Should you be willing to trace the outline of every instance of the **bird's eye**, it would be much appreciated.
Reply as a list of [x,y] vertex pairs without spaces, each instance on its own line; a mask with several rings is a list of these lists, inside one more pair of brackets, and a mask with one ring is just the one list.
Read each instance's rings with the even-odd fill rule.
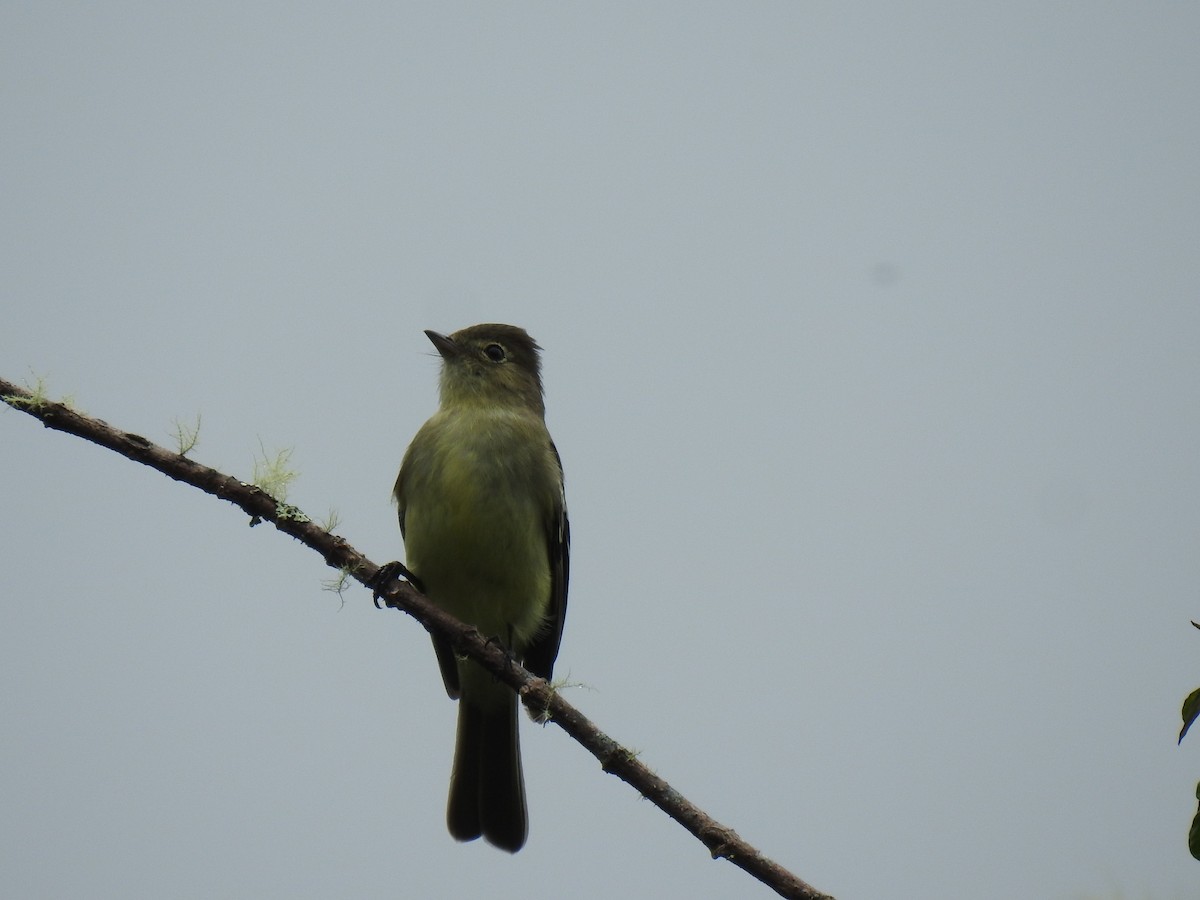
[[484,352],[491,361],[499,363],[504,361],[508,358],[505,350],[499,343],[491,343],[484,348]]

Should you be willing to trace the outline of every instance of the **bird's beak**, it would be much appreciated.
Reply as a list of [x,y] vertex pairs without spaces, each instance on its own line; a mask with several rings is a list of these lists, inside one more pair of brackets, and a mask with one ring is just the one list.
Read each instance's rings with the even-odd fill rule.
[[431,330],[425,330],[426,335],[434,345],[442,358],[448,360],[462,353],[461,347],[449,337]]

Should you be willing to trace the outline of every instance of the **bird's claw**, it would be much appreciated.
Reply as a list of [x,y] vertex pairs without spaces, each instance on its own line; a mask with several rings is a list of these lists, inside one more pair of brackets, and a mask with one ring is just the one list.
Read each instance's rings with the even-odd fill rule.
[[424,588],[419,578],[409,571],[405,565],[398,561],[393,561],[380,566],[375,576],[370,580],[369,585],[373,591],[373,599],[376,607],[382,609],[381,602],[383,593],[391,582],[402,578],[420,592],[424,594]]

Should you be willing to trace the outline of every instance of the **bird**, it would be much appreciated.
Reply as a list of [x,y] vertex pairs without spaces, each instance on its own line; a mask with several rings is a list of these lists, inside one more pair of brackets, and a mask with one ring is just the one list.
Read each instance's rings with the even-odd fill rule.
[[[561,642],[567,604],[570,538],[561,459],[546,426],[539,346],[523,328],[502,324],[477,324],[449,334],[425,331],[442,359],[438,410],[418,431],[406,451],[393,491],[405,552],[405,564],[393,563],[436,605],[498,643],[531,673],[550,681]],[[520,851],[528,835],[528,816],[521,759],[516,694],[472,660],[457,657],[447,639],[433,635],[433,645],[447,694],[458,702],[457,729],[446,816],[449,833],[460,842],[480,838],[509,853]],[[395,568],[380,575],[394,578]]]

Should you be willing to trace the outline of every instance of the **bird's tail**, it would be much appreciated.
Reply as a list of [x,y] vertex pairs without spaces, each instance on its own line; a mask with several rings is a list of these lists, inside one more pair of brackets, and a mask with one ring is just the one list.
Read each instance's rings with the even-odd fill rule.
[[516,695],[504,686],[491,680],[483,685],[477,678],[459,701],[456,745],[447,812],[449,833],[457,840],[470,841],[482,836],[490,843],[511,853],[521,850],[527,835],[527,811],[520,752]]

